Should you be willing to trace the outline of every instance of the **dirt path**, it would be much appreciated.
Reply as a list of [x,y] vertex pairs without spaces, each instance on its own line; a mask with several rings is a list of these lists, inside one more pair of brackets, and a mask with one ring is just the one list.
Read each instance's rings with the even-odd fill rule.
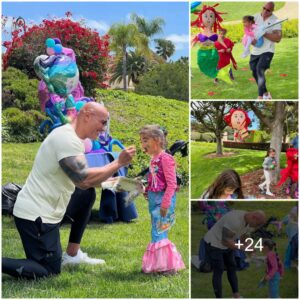
[[[288,18],[289,20],[298,18],[298,2],[286,2],[284,6],[280,9],[274,12],[275,16],[279,19],[281,19]],[[235,20],[237,21],[233,21],[223,22],[224,25],[229,24],[236,24],[241,23],[241,20]]]
[[284,183],[280,188],[276,188],[275,185],[271,185],[270,189],[273,194],[274,194],[274,198],[261,193],[259,189],[258,185],[264,181],[264,179],[262,179],[263,175],[263,170],[261,169],[262,170],[257,170],[246,174],[241,176],[243,193],[247,197],[249,197],[257,199],[274,199],[289,199],[289,198],[285,191],[286,191],[287,183]]

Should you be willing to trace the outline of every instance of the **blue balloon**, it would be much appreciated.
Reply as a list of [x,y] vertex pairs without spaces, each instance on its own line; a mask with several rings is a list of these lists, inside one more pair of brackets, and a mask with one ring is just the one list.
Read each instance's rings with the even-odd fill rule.
[[101,148],[101,144],[98,142],[100,141],[94,140],[92,142],[93,146],[92,147],[93,152],[95,150],[99,150]]
[[87,103],[83,101],[77,101],[75,105],[75,107],[78,113],[79,110],[80,112],[80,109]]
[[56,54],[61,54],[63,49],[63,48],[61,44],[57,44],[54,46],[54,50]]
[[47,44],[45,45],[49,48],[53,48],[55,45],[55,41],[53,39],[49,38],[48,38],[45,43]]

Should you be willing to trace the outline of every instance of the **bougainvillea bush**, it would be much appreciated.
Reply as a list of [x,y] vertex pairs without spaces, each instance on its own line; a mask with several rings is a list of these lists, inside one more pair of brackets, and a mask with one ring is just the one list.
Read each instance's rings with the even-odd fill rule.
[[[17,24],[16,28],[12,33],[12,41],[4,41],[3,45],[7,48],[6,52],[2,56],[4,70],[8,67],[14,67],[21,70],[31,78],[36,77],[33,67],[33,61],[39,55],[46,53],[45,39],[50,38],[56,37],[60,39],[64,47],[71,48],[75,51],[77,63],[80,73],[80,80],[85,89],[85,95],[92,96],[95,88],[99,87],[103,88],[107,86],[106,82],[108,79],[107,72],[109,61],[109,35],[100,36],[98,32],[86,27],[83,22],[76,22],[71,19],[71,13],[67,12],[65,18],[59,19],[55,18],[50,20],[45,19],[38,25]],[[2,17],[2,23],[5,22],[5,17]]]

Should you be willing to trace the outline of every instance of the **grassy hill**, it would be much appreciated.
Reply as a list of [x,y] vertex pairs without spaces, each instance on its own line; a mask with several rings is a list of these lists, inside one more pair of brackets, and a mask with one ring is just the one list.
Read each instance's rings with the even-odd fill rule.
[[[134,93],[127,93],[120,91],[98,90],[97,95],[97,101],[102,101],[109,110],[111,119],[110,130],[113,137],[119,139],[127,146],[133,144],[137,146],[138,155],[133,164],[134,168],[131,172],[134,174],[139,172],[141,168],[146,167],[149,161],[149,157],[142,153],[140,146],[139,130],[145,125],[150,124],[157,124],[166,128],[168,132],[167,140],[169,148],[177,139],[188,141],[189,135],[189,108],[187,102],[163,98],[162,97],[138,95]],[[180,158],[180,155],[176,154],[176,160],[178,164],[179,172],[183,174],[187,180],[188,168],[188,158]]]

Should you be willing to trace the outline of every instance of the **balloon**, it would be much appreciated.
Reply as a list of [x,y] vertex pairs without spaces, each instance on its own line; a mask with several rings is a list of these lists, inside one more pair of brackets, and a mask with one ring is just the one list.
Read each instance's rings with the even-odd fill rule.
[[92,146],[93,152],[95,150],[99,150],[101,148],[101,144],[98,142],[100,141],[94,140],[92,141],[93,145],[93,148]]
[[55,42],[54,39],[50,38],[48,38],[45,43],[47,47],[52,48],[55,46]]
[[61,44],[61,40],[59,38],[55,38],[53,39],[55,42],[55,44]]
[[61,54],[63,49],[63,48],[61,44],[57,44],[54,46],[54,50],[56,54]]
[[80,109],[87,103],[83,101],[77,101],[75,105],[75,107],[77,112],[81,110]]
[[63,48],[62,52],[66,55],[70,57],[73,61],[76,61],[75,55],[74,51],[70,48],[63,47]]
[[93,148],[93,144],[91,140],[88,138],[87,138],[83,141],[85,149],[85,153],[87,153],[91,152],[92,148]]
[[54,49],[49,47],[47,47],[46,51],[49,56],[56,54],[55,53]]
[[36,58],[34,62],[34,69],[36,73],[40,78],[44,80],[50,93],[54,93],[60,96],[66,97],[77,87],[79,80],[79,72],[76,63],[72,59],[65,55],[61,55],[57,56],[55,55],[49,56],[41,55]]
[[49,57],[46,55],[41,55],[37,57],[36,57],[34,61],[34,68],[35,72],[40,79],[43,79],[44,77],[44,75],[40,66],[40,61],[43,60],[47,59]]

